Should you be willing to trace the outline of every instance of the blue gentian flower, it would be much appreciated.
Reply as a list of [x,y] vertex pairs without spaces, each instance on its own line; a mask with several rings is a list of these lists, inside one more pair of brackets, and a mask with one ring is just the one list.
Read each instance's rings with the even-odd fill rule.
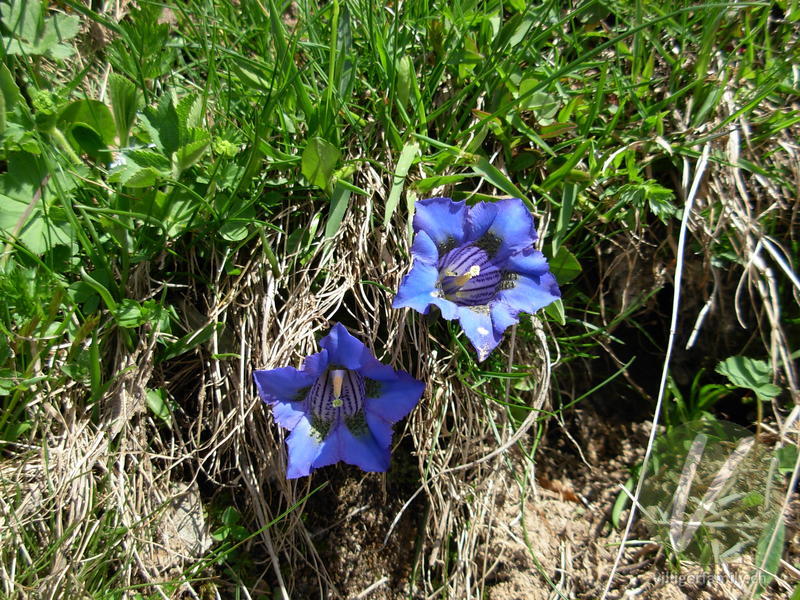
[[341,461],[358,466],[365,471],[386,471],[389,466],[393,424],[408,414],[419,401],[425,386],[407,373],[380,363],[363,344],[337,323],[320,342],[321,351],[306,358],[302,370],[289,367],[254,371],[254,378],[261,398],[272,407],[273,417],[278,424],[291,432],[287,439],[288,458],[287,475],[289,479],[306,476],[314,469]]
[[500,342],[506,328],[518,322],[520,312],[532,313],[560,298],[560,290],[543,254],[533,248],[537,237],[532,216],[521,200],[513,198],[490,202],[479,202],[472,206],[446,198],[431,198],[417,202],[413,225],[415,236],[411,250],[414,261],[412,269],[403,279],[393,304],[394,308],[408,307],[426,315],[432,305],[437,306],[446,320],[458,319],[465,333],[476,350],[480,361],[484,360]]

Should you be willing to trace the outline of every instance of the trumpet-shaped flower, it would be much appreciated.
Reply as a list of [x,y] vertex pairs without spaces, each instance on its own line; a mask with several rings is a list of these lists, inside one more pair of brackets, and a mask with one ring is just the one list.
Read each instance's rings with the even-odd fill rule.
[[408,307],[426,315],[432,306],[437,306],[446,320],[458,319],[465,333],[476,350],[480,361],[484,360],[500,342],[506,328],[518,322],[520,312],[532,313],[558,299],[561,293],[543,254],[533,248],[537,237],[532,216],[521,200],[512,198],[491,202],[480,202],[470,207],[447,198],[431,198],[417,202],[413,225],[415,236],[411,251],[414,262],[411,270],[403,279],[393,304],[394,308]]
[[408,414],[418,402],[424,390],[424,384],[404,372],[380,363],[362,343],[354,337],[340,324],[335,324],[328,335],[320,341],[321,351],[306,358],[302,370],[289,367],[254,371],[254,379],[261,398],[272,407],[274,421],[291,432],[286,441],[288,452],[287,479],[308,476],[311,470],[341,461],[358,466],[365,471],[386,471],[389,466],[393,424]]

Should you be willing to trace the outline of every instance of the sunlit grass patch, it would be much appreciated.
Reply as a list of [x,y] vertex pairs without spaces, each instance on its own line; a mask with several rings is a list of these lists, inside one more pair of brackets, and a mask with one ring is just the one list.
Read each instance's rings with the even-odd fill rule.
[[[389,597],[491,597],[514,569],[526,572],[544,596],[601,597],[606,582],[538,555],[525,519],[535,516],[547,450],[571,448],[597,472],[611,457],[595,451],[582,429],[588,414],[635,424],[652,418],[670,329],[677,265],[684,269],[662,423],[670,430],[695,419],[731,420],[790,450],[796,444],[798,245],[796,234],[797,127],[796,8],[790,3],[579,3],[474,2],[377,4],[363,0],[283,3],[251,0],[111,5],[10,1],[1,2],[0,156],[0,582],[7,597],[23,597],[39,589],[54,596],[153,597],[259,595],[290,597],[385,595]],[[530,252],[543,253],[562,298],[505,330],[503,341],[479,363],[468,334],[440,317],[391,308],[411,264],[415,202],[438,195],[474,206],[514,196],[535,221],[538,238]],[[326,467],[305,480],[286,481],[285,437],[253,389],[252,371],[300,365],[335,321],[363,341],[376,358],[427,383],[419,406],[395,428],[388,474],[365,476],[349,466]],[[619,534],[601,526],[597,538],[579,541],[589,549],[620,544]],[[609,493],[595,489],[576,504],[589,515],[612,508],[591,503]],[[766,593],[788,595],[794,576],[787,569]],[[479,272],[457,272],[448,293],[461,292]],[[623,590],[630,581],[625,570],[610,585]],[[763,552],[774,572],[779,551]],[[677,247],[684,215],[685,253]],[[623,523],[621,501],[611,519]]]

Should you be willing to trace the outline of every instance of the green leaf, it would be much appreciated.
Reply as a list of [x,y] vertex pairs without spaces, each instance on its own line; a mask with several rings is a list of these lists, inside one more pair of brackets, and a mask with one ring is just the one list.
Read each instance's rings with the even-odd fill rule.
[[220,236],[227,241],[236,242],[240,241],[246,238],[255,219],[255,208],[251,205],[246,205],[240,212],[226,217],[219,230]]
[[467,174],[456,174],[454,175],[449,175],[433,176],[421,179],[411,184],[412,187],[419,193],[424,195],[428,193],[433,189],[440,186],[449,185],[459,182],[470,176]]
[[415,76],[413,63],[410,57],[406,55],[401,58],[397,67],[397,82],[396,91],[398,104],[404,108],[408,106],[413,80]]
[[779,472],[783,474],[791,474],[794,470],[798,456],[798,446],[789,443],[777,450],[778,466]]
[[132,82],[120,75],[114,73],[109,76],[109,92],[117,135],[118,146],[127,146],[131,129],[136,121],[136,117],[141,101],[141,97],[137,88]]
[[336,166],[341,156],[341,152],[329,142],[320,137],[313,137],[308,143],[302,155],[301,168],[302,173],[311,184],[323,189],[328,190]]
[[554,319],[561,325],[565,325],[565,312],[562,300],[559,298],[545,307],[545,311],[547,315]]
[[389,196],[386,203],[384,219],[383,223],[384,227],[388,227],[392,216],[398,205],[403,189],[405,179],[412,164],[420,149],[419,142],[407,142],[403,148],[398,159],[392,185]]
[[15,442],[23,435],[32,428],[32,423],[27,421],[17,422],[6,425],[3,432],[3,440],[9,442]]
[[532,206],[530,200],[524,195],[520,189],[516,186],[500,171],[495,167],[484,157],[479,157],[473,165],[473,169],[475,173],[481,176],[492,185],[506,194],[523,200],[530,209]]
[[146,403],[148,407],[154,415],[166,423],[168,426],[171,425],[172,418],[170,410],[166,400],[166,392],[161,388],[157,389],[147,389],[146,394]]
[[148,150],[139,149],[128,151],[125,155],[126,159],[130,159],[132,162],[141,167],[152,167],[158,170],[162,171],[166,174],[169,170],[171,166],[169,159],[162,154]]
[[338,76],[338,89],[339,95],[343,98],[347,97],[350,93],[355,74],[354,57],[357,55],[352,51],[353,39],[350,13],[346,4],[342,3],[338,27],[336,55],[337,63],[336,68],[336,72]]
[[[41,1],[33,0],[9,0],[8,4],[0,4],[0,18],[4,24],[11,32],[15,36],[31,42],[35,41],[39,36],[40,32],[44,25],[44,21],[43,6]],[[8,51],[13,54],[18,52]]]
[[765,361],[741,356],[732,356],[719,363],[716,368],[717,372],[727,377],[734,386],[752,390],[762,400],[769,400],[777,396],[782,391],[779,387],[771,383],[772,373],[770,367]]
[[134,163],[128,163],[112,173],[109,177],[109,181],[121,183],[122,185],[134,188],[141,188],[153,186],[158,181],[164,178],[164,174],[157,169],[152,167],[142,167]]
[[126,298],[121,301],[117,306],[114,312],[114,316],[118,326],[125,328],[134,328],[139,327],[143,322],[144,318],[141,305],[137,301]]
[[569,175],[572,170],[585,155],[591,146],[593,140],[585,140],[569,155],[566,161],[545,179],[541,186],[546,192],[552,189]]
[[328,220],[325,229],[325,237],[330,238],[336,235],[342,220],[346,212],[351,194],[351,191],[342,185],[340,181],[334,187],[331,199],[330,212]]
[[563,284],[571,281],[581,273],[582,269],[576,257],[568,250],[562,246],[552,258],[549,258],[549,267],[559,284]]
[[780,562],[784,547],[785,533],[785,527],[782,513],[773,518],[762,533],[758,541],[755,564],[757,581],[753,597],[758,599],[776,575],[780,566]]
[[68,134],[75,125],[79,124],[89,127],[99,135],[105,145],[113,145],[116,134],[116,127],[112,113],[106,105],[96,100],[81,99],[68,104],[60,113],[57,120],[57,127]]
[[13,111],[16,106],[22,99],[21,94],[12,74],[4,63],[0,62],[0,91],[1,91],[5,101],[5,111]]
[[62,173],[49,174],[41,159],[33,155],[22,152],[14,152],[9,155],[6,173],[0,174],[0,229],[22,241],[34,254],[41,254],[58,244],[68,245],[72,243],[71,228],[60,211],[48,209],[50,202],[60,194],[68,194],[75,186],[72,176]]
[[166,361],[181,355],[207,342],[217,330],[221,329],[225,324],[217,322],[211,322],[205,326],[183,337],[177,341],[167,346],[164,354],[160,360]]
[[71,134],[79,149],[97,162],[110,162],[110,154],[100,135],[90,126],[78,123],[72,128]]
[[259,72],[254,69],[262,69],[261,65],[255,66],[251,61],[247,61],[234,57],[230,64],[239,77],[239,81],[245,84],[255,90],[262,92],[266,89],[270,89],[272,73],[265,69]]
[[228,526],[232,526],[237,524],[240,520],[241,516],[237,510],[233,506],[228,506],[223,512],[221,516],[221,520],[224,525]]
[[64,59],[69,57],[74,54],[74,50],[71,46],[61,43],[77,36],[80,26],[80,21],[78,17],[73,15],[56,14],[45,20],[45,25],[42,34],[36,42],[35,47],[38,54],[47,54],[51,57],[57,59]]
[[564,185],[562,192],[562,201],[557,220],[552,244],[554,254],[558,256],[559,244],[560,240],[566,235],[570,220],[572,216],[578,193],[578,186],[575,184]]
[[201,96],[189,95],[182,98],[177,104],[176,111],[182,132],[187,132],[193,128],[201,128],[203,123],[202,120],[202,100]]
[[[629,495],[624,491],[620,491],[612,508],[611,515],[610,515],[612,524],[615,529],[619,529],[620,527],[621,514],[629,504],[630,500]],[[633,478],[629,478],[624,485],[625,490],[629,492],[633,491],[634,483]]]
[[200,160],[210,146],[211,142],[209,138],[204,139],[192,142],[181,147],[173,154],[173,175],[176,179],[187,169]]
[[[550,124],[560,107],[560,103],[554,96],[542,91],[538,91],[533,93],[524,100],[522,105],[525,109],[533,111],[538,121],[544,125]],[[520,83],[519,90],[520,95],[524,95],[539,84],[539,81],[532,79],[525,79]]]
[[161,98],[156,108],[148,107],[144,109],[145,120],[143,124],[149,131],[152,140],[160,151],[168,157],[180,147],[180,130],[179,119],[170,94],[166,92]]

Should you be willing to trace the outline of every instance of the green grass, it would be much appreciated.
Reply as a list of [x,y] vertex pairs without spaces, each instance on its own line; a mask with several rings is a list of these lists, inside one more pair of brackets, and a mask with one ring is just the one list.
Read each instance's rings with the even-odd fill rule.
[[[737,326],[733,307],[737,281],[761,236],[770,236],[796,265],[799,250],[791,204],[798,168],[785,149],[797,133],[797,7],[794,2],[621,2],[423,1],[389,5],[361,0],[283,4],[274,0],[142,2],[116,15],[70,0],[58,4],[2,2],[3,59],[0,68],[0,422],[2,494],[0,552],[8,598],[51,584],[54,593],[115,598],[134,588],[149,599],[190,579],[198,589],[230,594],[258,581],[277,594],[281,585],[272,567],[244,565],[233,551],[225,565],[184,561],[176,579],[141,560],[139,544],[156,538],[157,521],[177,483],[199,482],[210,523],[221,526],[225,509],[211,501],[229,484],[246,532],[259,532],[306,494],[267,478],[266,465],[279,465],[282,442],[250,386],[250,370],[277,358],[297,361],[326,322],[339,320],[372,336],[373,344],[404,369],[427,374],[442,392],[405,431],[421,455],[419,482],[451,466],[434,461],[473,429],[421,445],[423,431],[451,431],[462,416],[498,446],[530,427],[515,443],[528,466],[547,448],[543,424],[586,403],[652,407],[655,391],[640,374],[664,358],[678,227],[690,172],[705,144],[711,143],[708,187],[695,210],[686,261],[692,264],[678,342],[684,344],[711,289],[720,298],[699,336],[702,362],[685,352],[666,409],[669,427],[698,416],[723,419],[735,411],[746,426],[786,413],[796,380],[791,358],[798,349],[797,292],[778,267],[752,269],[740,310],[753,335]],[[390,314],[391,295],[407,262],[413,201],[435,194],[476,202],[509,195],[522,198],[535,214],[543,249],[562,287],[562,302],[523,322],[488,361],[477,365],[467,340],[440,320]],[[774,402],[733,395],[744,408],[714,412],[728,381],[712,373],[718,362],[739,355],[770,362],[763,384],[782,387]],[[282,568],[288,587],[312,553],[298,533],[301,510],[288,512],[272,538],[240,536]],[[462,598],[474,556],[461,561],[414,565],[416,592]],[[308,324],[281,339],[303,298],[308,299]],[[405,329],[404,349],[382,347]],[[71,564],[64,580],[51,575],[64,559]],[[38,511],[25,506],[25,497],[45,499]],[[466,514],[470,501],[452,501],[455,513]],[[92,450],[82,464],[70,445]],[[735,128],[740,134],[736,153],[727,145]],[[769,301],[782,309],[780,316],[763,308]],[[713,329],[729,331],[715,344]],[[84,512],[68,512],[79,498]]]

